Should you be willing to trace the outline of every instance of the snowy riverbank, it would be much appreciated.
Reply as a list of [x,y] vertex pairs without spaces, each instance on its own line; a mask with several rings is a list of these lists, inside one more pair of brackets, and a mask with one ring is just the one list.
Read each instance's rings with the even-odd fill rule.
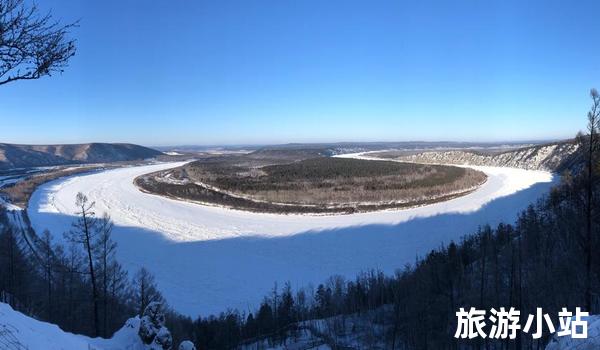
[[512,222],[518,212],[548,190],[554,177],[548,172],[494,167],[472,167],[486,173],[488,181],[475,191],[462,197],[418,208],[333,216],[282,215],[253,213],[188,203],[141,192],[133,183],[134,178],[143,174],[178,166],[183,163],[160,164],[123,168],[57,180],[41,186],[32,196],[28,211],[33,227],[39,232],[48,227],[59,242],[73,219],[75,194],[81,191],[96,203],[96,213],[109,212],[115,223],[114,239],[119,243],[118,258],[130,272],[144,265],[155,274],[158,283],[172,307],[185,314],[194,315],[223,311],[226,307],[254,308],[275,282],[291,281],[292,285],[298,287],[321,282],[330,275],[338,274],[350,277],[361,271],[377,268],[390,273],[408,263],[414,262],[415,257],[463,235],[474,232],[480,224],[504,221]]

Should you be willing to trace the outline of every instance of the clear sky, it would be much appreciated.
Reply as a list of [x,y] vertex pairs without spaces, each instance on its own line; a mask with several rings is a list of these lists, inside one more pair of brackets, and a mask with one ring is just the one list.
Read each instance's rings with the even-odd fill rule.
[[600,86],[599,1],[349,1],[219,0],[211,1],[37,0],[38,5],[64,21],[80,20],[80,27],[73,31],[79,49],[64,74],[33,81],[23,81],[0,86],[0,142],[25,143],[130,142],[148,145],[283,143],[291,142],[448,140],[485,141],[569,138],[584,127],[590,87]]

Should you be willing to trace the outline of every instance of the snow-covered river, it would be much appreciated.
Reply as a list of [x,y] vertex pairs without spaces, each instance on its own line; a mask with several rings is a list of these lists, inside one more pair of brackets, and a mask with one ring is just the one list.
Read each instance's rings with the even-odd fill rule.
[[448,201],[411,209],[331,216],[286,215],[252,213],[179,201],[141,192],[133,183],[134,178],[143,174],[178,166],[183,163],[159,164],[122,168],[85,175],[79,175],[50,182],[38,188],[30,200],[28,213],[36,233],[48,228],[59,242],[73,221],[75,196],[79,192],[85,193],[96,205],[95,213],[109,212],[115,224],[114,238],[118,245],[118,258],[131,274],[143,265],[154,273],[159,286],[171,306],[182,313],[194,316],[223,311],[228,308],[253,309],[277,282],[281,285],[289,280],[293,287],[315,285],[335,274],[351,277],[362,271],[374,268],[390,273],[440,245],[475,231],[479,225],[487,223],[494,225],[501,221],[513,222],[517,213],[547,191],[554,180],[549,172],[493,167],[472,167],[487,173],[488,181],[473,193]]

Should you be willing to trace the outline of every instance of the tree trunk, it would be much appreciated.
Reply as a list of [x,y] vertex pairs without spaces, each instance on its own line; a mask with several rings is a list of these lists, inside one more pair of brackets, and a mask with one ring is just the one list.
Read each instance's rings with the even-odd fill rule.
[[107,286],[107,246],[106,239],[104,239],[103,244],[103,328],[104,336],[107,337],[108,335],[108,316],[107,311],[108,313]]
[[86,212],[84,209],[82,212],[84,226],[85,242],[88,258],[90,275],[91,279],[92,287],[93,311],[94,323],[94,327],[95,337],[99,336],[99,323],[98,300],[97,289],[95,277],[94,267],[92,253],[92,249],[90,239],[90,229],[88,225],[88,220],[86,216]]
[[592,291],[591,287],[592,271],[592,202],[593,180],[593,155],[594,133],[593,127],[590,133],[589,146],[589,150],[587,162],[588,172],[587,171],[586,205],[586,225],[585,248],[586,280],[585,278],[585,303],[587,311],[592,312],[591,308],[592,306]]

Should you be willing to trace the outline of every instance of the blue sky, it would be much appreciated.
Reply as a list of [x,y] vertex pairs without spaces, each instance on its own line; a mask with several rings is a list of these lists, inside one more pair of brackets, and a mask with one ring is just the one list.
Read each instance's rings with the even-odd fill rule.
[[0,87],[0,142],[25,143],[130,142],[148,145],[201,144],[254,144],[295,142],[447,140],[485,141],[569,138],[584,127],[590,87],[600,86],[600,28],[597,24],[599,1],[279,1],[140,1],[118,0],[96,1],[39,0],[38,5],[64,21],[80,20],[80,26],[73,31],[79,49],[64,74],[38,80],[12,83]]

